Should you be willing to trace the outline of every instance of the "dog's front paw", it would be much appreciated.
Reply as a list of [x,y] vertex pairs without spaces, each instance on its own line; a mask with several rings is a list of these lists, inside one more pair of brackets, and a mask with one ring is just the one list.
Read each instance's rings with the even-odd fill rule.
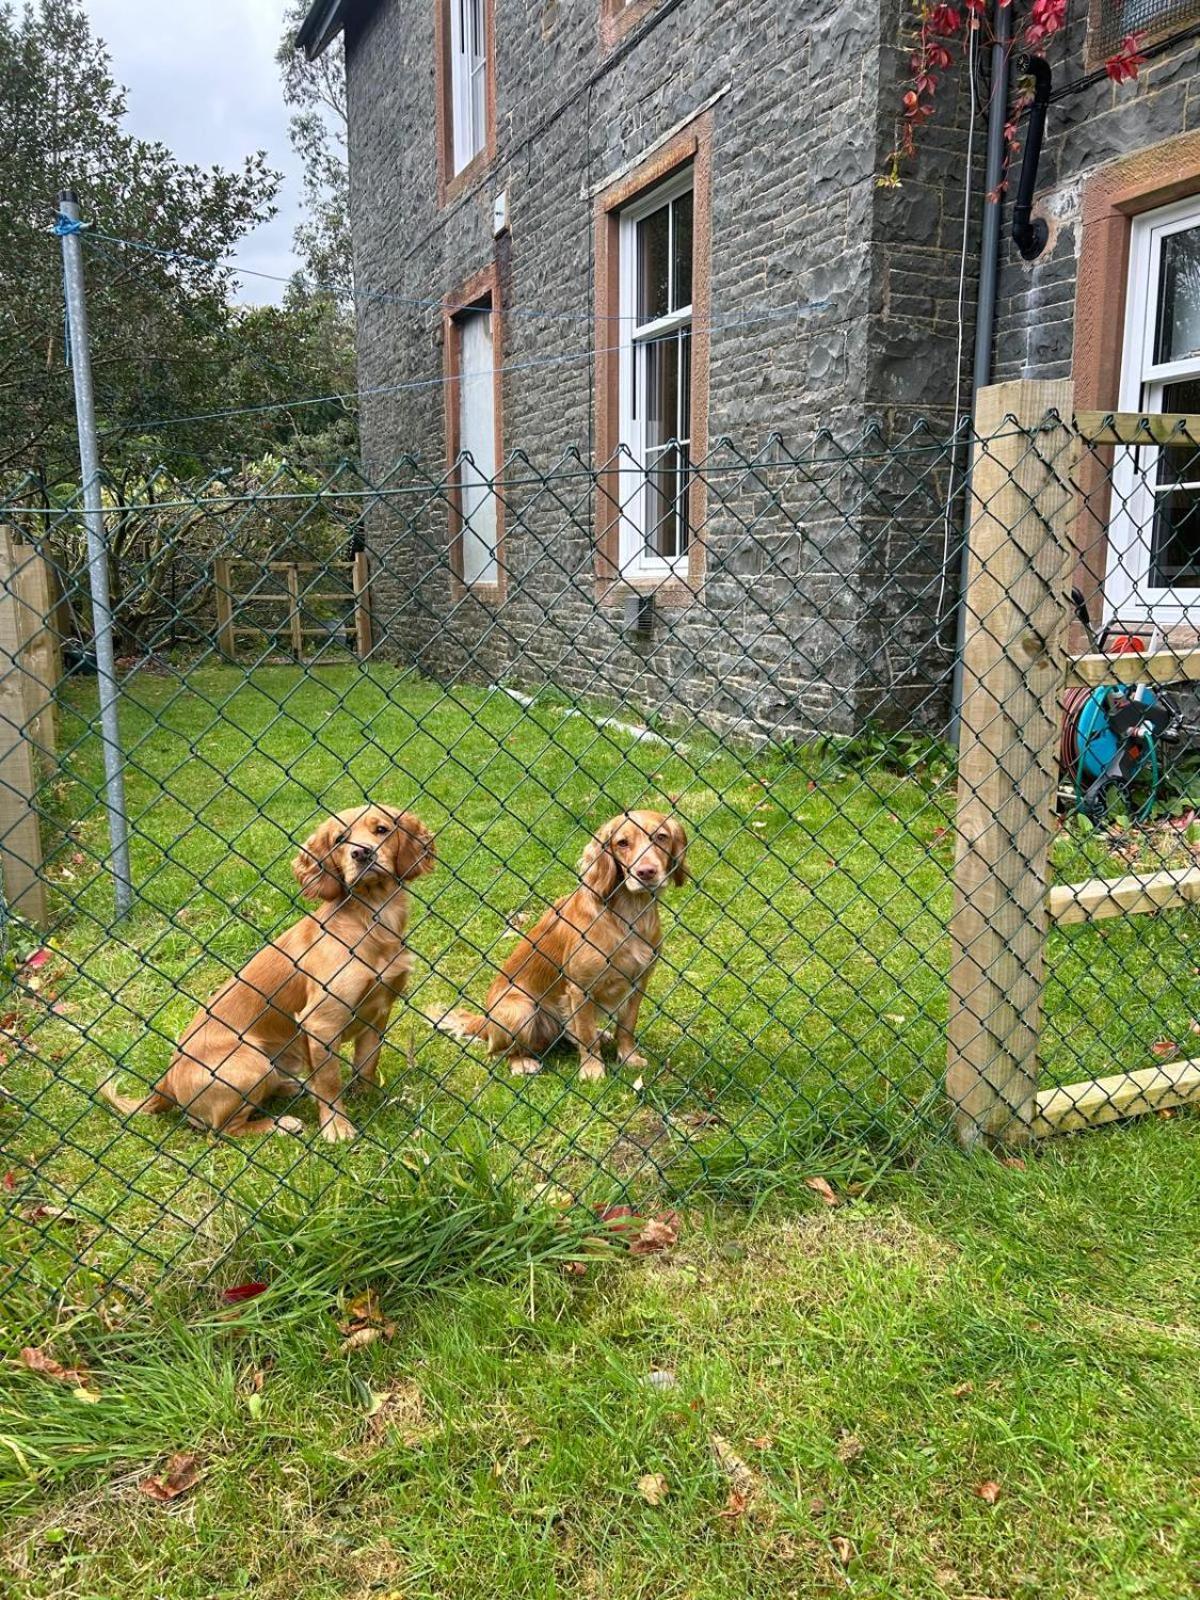
[[620,1055],[619,1062],[621,1066],[636,1069],[646,1068],[649,1064],[648,1060],[636,1050],[631,1050]]
[[517,1076],[530,1076],[538,1074],[541,1070],[541,1063],[537,1058],[529,1056],[514,1056],[509,1058],[509,1065],[510,1075]]
[[290,1116],[282,1116],[277,1119],[275,1125],[276,1131],[292,1135],[297,1135],[303,1132],[304,1124],[298,1117]]
[[603,1080],[606,1074],[603,1061],[597,1056],[582,1058],[579,1073],[580,1080],[593,1082]]
[[321,1137],[328,1142],[333,1143],[350,1141],[356,1137],[356,1129],[347,1118],[341,1115],[333,1115],[321,1128]]

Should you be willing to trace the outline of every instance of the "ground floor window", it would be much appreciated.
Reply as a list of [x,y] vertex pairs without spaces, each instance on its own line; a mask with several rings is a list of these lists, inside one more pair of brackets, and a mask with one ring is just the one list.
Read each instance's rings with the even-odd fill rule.
[[502,451],[499,403],[497,317],[490,292],[468,305],[455,307],[447,320],[447,425],[452,515],[452,565],[456,576],[466,587],[499,589],[501,573],[502,506],[495,484]]
[[[1181,438],[1178,444],[1120,450],[1114,464],[1105,596],[1107,614],[1113,621],[1152,622],[1167,627],[1200,618],[1200,440]],[[1123,411],[1200,413],[1200,199],[1191,199],[1135,218],[1130,236],[1130,260],[1119,406]]]

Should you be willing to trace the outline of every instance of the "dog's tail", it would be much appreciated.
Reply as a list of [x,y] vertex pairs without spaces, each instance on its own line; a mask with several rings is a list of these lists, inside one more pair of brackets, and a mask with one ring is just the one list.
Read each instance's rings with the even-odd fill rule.
[[141,1098],[119,1095],[113,1087],[119,1074],[114,1073],[99,1086],[99,1093],[106,1100],[122,1115],[140,1114],[158,1114],[170,1108],[174,1102],[155,1088]]
[[462,1007],[456,1007],[445,1011],[425,1011],[427,1018],[437,1029],[463,1042],[485,1036],[489,1025],[486,1017]]

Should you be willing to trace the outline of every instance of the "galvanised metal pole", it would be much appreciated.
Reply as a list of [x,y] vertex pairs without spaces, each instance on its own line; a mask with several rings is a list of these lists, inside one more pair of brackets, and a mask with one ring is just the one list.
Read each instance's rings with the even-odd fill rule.
[[118,687],[114,663],[113,618],[109,588],[108,550],[101,492],[100,466],[96,432],[82,249],[79,233],[80,212],[76,193],[65,189],[58,197],[59,219],[55,229],[61,234],[65,293],[76,408],[84,514],[87,536],[89,581],[105,774],[105,797],[110,839],[110,868],[114,882],[116,916],[123,917],[130,911],[133,899],[128,827],[118,713]]

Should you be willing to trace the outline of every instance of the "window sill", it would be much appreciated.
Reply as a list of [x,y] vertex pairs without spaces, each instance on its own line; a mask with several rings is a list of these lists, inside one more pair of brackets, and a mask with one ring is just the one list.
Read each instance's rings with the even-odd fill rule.
[[600,29],[600,44],[602,52],[609,51],[622,41],[658,4],[660,0],[629,0],[624,5],[618,0],[601,0]]
[[490,168],[495,159],[495,151],[490,141],[465,167],[443,183],[439,197],[439,206],[444,207],[450,205],[462,196],[468,188]]

